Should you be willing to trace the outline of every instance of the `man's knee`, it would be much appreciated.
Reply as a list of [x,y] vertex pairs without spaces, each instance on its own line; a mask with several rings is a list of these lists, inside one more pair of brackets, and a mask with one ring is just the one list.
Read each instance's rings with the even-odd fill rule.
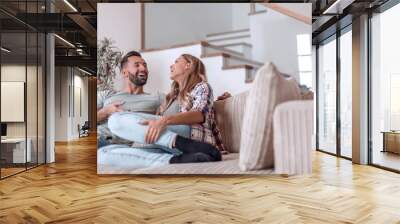
[[117,112],[115,113],[114,113],[109,117],[108,122],[108,128],[113,132],[119,129],[120,127],[120,120],[122,115],[118,112]]
[[128,124],[132,124],[131,122],[137,123],[142,120],[141,117],[133,113],[125,112],[116,112],[111,115],[108,120],[108,128],[112,131],[110,132],[114,132],[122,128],[124,124],[125,125]]

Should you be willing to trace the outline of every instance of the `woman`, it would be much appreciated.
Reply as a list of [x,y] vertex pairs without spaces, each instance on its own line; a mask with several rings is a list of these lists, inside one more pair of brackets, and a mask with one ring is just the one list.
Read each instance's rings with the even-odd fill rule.
[[173,154],[168,163],[206,162],[209,161],[221,161],[221,151],[224,151],[219,131],[218,131],[214,117],[212,89],[206,80],[204,64],[197,58],[188,54],[184,54],[177,58],[174,64],[170,68],[171,70],[170,77],[173,81],[171,91],[167,94],[165,102],[159,108],[159,116],[140,113],[121,112],[113,114],[109,119],[108,124],[111,131],[116,135],[122,138],[139,143],[143,143],[152,144],[150,148],[160,148]]

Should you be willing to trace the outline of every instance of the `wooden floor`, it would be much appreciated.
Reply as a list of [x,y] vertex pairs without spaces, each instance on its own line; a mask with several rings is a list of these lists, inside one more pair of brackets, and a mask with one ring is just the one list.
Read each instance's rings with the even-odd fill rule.
[[314,173],[309,176],[288,177],[276,176],[127,176],[97,176],[96,171],[96,154],[95,137],[90,137],[80,141],[57,145],[55,164],[43,166],[0,181],[0,223],[178,223],[355,223],[400,223],[400,175],[368,166],[352,165],[350,161],[340,159],[321,153],[316,153],[314,159]]
[[389,152],[382,152],[378,150],[375,150],[373,156],[373,163],[379,165],[386,167],[388,167],[396,170],[400,170],[400,155],[398,154],[393,153]]
[[21,172],[26,170],[25,167],[23,168],[1,168],[1,177],[5,177]]

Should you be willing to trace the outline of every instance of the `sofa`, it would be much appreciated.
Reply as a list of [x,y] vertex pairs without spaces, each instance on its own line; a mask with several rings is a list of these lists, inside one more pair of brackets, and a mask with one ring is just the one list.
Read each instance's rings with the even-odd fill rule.
[[[221,101],[216,101],[214,105],[218,127],[221,132],[223,142],[228,152],[220,162],[193,163],[183,164],[171,164],[154,167],[135,169],[130,169],[123,166],[110,166],[106,164],[98,164],[98,174],[264,174],[286,174],[290,175],[311,173],[312,157],[313,111],[313,95],[311,91],[301,92],[293,79],[286,82],[280,75],[272,63],[267,63],[258,72],[250,90]],[[108,153],[119,153],[112,149],[107,151],[98,150],[98,157],[104,156]],[[291,96],[285,94],[293,89]],[[263,97],[268,96],[268,103]]]

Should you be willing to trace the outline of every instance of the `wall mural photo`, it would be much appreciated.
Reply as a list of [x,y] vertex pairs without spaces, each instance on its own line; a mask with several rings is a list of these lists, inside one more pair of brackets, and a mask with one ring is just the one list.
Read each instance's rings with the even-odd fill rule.
[[[248,3],[167,4],[153,3],[138,3],[120,4],[98,3],[97,126],[98,174],[306,174],[311,172],[311,160],[313,125],[313,102],[312,83],[308,77],[311,73],[304,64],[311,64],[311,4],[291,4],[289,9],[286,4]],[[298,135],[306,141],[298,142]],[[283,13],[291,10],[290,16]],[[289,119],[296,115],[299,119]]]

